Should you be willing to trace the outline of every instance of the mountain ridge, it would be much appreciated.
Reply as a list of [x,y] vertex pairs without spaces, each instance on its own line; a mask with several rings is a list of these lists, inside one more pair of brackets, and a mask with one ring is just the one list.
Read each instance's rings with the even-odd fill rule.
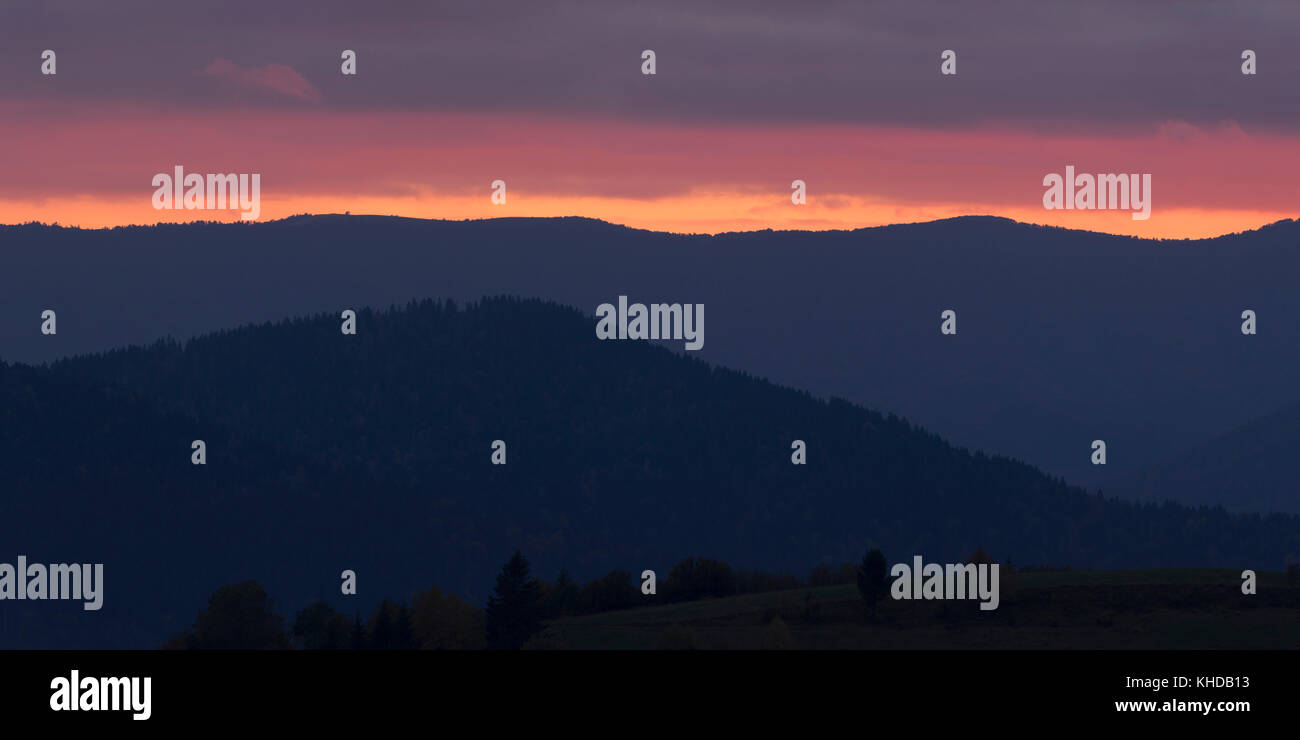
[[1082,234],[1145,242],[1205,242],[1298,226],[1300,218],[1282,219],[1242,231],[1228,232],[1210,237],[1182,238],[1153,238],[1027,222],[993,214],[970,214],[922,221],[894,223],[843,229],[774,229],[768,228],[737,231],[703,232],[676,232],[642,228],[580,215],[556,216],[509,216],[468,219],[427,218],[377,214],[306,213],[255,222],[221,221],[159,222],[151,224],[135,224],[106,227],[86,227],[39,222],[0,224],[0,229],[41,227],[78,231],[116,231],[199,224],[214,225],[249,226],[345,219],[362,221],[398,223],[454,224],[500,222],[529,223],[559,222],[569,224],[586,222],[628,231],[670,236],[715,237],[762,233],[785,234],[849,234],[914,227],[975,223],[998,223],[1033,229]]
[[[1300,299],[1289,276],[1300,270],[1297,222],[1208,241],[1155,242],[976,218],[848,232],[749,232],[716,236],[665,235],[583,219],[459,221],[316,216],[264,224],[191,224],[96,231],[32,227],[0,228],[0,292],[12,310],[0,311],[0,358],[32,363],[291,316],[396,304],[434,294],[461,301],[501,294],[536,297],[590,311],[623,295],[649,302],[706,304],[707,338],[700,356],[713,363],[758,374],[780,384],[901,415],[961,446],[1018,458],[1079,485],[1117,492],[1130,475],[1298,398],[1287,369],[1300,364]],[[46,308],[58,311],[58,336],[41,335],[39,316]],[[1108,465],[1091,465],[1089,445],[1098,438],[1109,443]],[[1259,335],[1242,336],[1240,313],[1247,308],[1258,312]],[[956,310],[958,334],[940,334],[940,311]],[[1300,511],[1300,500],[1291,495],[1269,503],[1280,510]]]

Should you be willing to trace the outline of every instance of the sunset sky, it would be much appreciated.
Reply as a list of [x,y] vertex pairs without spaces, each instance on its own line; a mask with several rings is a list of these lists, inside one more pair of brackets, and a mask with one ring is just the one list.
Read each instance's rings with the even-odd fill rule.
[[[860,2],[321,2],[309,16],[267,3],[5,2],[0,13],[0,223],[40,221],[93,227],[166,221],[238,219],[236,211],[154,210],[152,177],[180,165],[188,172],[261,174],[261,218],[343,211],[435,218],[582,215],[660,231],[707,232],[769,228],[849,228],[975,214],[1142,236],[1201,238],[1299,216],[1294,164],[1300,161],[1300,56],[1294,53],[1300,3],[1260,3]],[[1089,173],[1151,173],[1154,193],[1151,219],[1137,222],[1126,212],[1046,211],[1042,178],[1067,166]],[[957,52],[957,76],[940,76],[940,53]],[[357,51],[357,76],[339,73],[343,49]],[[807,182],[808,204],[790,204],[791,180]],[[1257,52],[1259,74],[1241,75],[1243,49]],[[57,52],[57,75],[40,74],[42,50]],[[657,75],[641,75],[642,50],[657,52]],[[507,182],[507,204],[491,204],[490,183]]]

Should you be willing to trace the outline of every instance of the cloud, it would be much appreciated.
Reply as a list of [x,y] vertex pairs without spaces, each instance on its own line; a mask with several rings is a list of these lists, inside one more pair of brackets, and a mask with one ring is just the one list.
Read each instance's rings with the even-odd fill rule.
[[[837,0],[803,3],[782,0],[658,0],[648,3],[571,0],[555,3],[512,0],[472,3],[454,0],[314,0],[310,16],[265,0],[224,0],[221,4],[64,0],[41,3],[9,3],[0,30],[0,100],[78,100],[91,108],[126,101],[200,110],[226,106],[209,85],[194,85],[193,70],[207,68],[252,106],[276,108],[318,100],[322,109],[543,114],[688,124],[824,124],[894,126],[950,130],[993,125],[1049,133],[1147,132],[1172,119],[1206,130],[1234,120],[1246,131],[1300,131],[1300,55],[1292,53],[1300,6],[1293,0],[1253,0],[1249,3],[1200,3],[1197,12],[1179,12],[1179,2],[1012,0],[962,3],[934,0],[883,3]],[[31,38],[59,53],[58,85],[38,73]],[[340,75],[340,52],[348,48],[358,52],[359,77]],[[1259,74],[1242,76],[1240,52],[1247,47],[1258,52]],[[939,75],[940,51],[958,53],[957,77]],[[651,79],[640,74],[641,51],[657,52],[658,74]]]
[[307,103],[318,103],[322,100],[320,92],[291,67],[281,64],[271,64],[261,68],[241,67],[226,58],[216,58],[202,70],[202,74],[215,79],[226,85],[243,90],[293,98]]

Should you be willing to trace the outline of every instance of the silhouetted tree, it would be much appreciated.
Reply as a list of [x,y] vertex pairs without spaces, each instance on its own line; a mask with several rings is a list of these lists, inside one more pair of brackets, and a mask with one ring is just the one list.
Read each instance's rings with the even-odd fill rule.
[[989,554],[981,547],[977,545],[977,549],[968,557],[966,562],[970,564],[981,565],[979,564],[990,565],[995,562]]
[[419,649],[452,650],[481,649],[485,648],[485,617],[481,609],[433,586],[426,590],[419,591],[412,600],[411,615],[414,642]]
[[210,597],[208,607],[199,614],[185,646],[192,649],[245,650],[285,649],[290,647],[290,641],[284,630],[282,616],[274,613],[272,600],[259,582],[250,580],[236,585],[222,586]]
[[537,581],[532,578],[529,563],[517,549],[498,575],[494,591],[487,604],[486,613],[486,635],[488,648],[518,650],[541,628],[541,592]]
[[858,589],[865,604],[869,609],[872,620],[876,619],[878,601],[888,589],[888,564],[880,550],[872,548],[865,556],[858,570],[857,581]]
[[392,643],[392,649],[410,650],[415,648],[412,615],[407,605],[403,603],[399,606],[396,619],[394,623],[394,637]]
[[359,611],[357,611],[354,618],[353,626],[350,637],[350,648],[354,650],[360,650],[365,648],[366,644],[366,635]]
[[369,625],[369,648],[381,650],[406,650],[415,648],[411,612],[405,604],[400,604],[389,599],[384,599],[372,615]]
[[734,572],[727,563],[705,558],[692,558],[688,557],[680,561],[672,568],[664,585],[665,598],[669,601],[687,601],[708,598],[718,598],[733,595],[736,590],[736,580]]
[[294,621],[293,634],[302,648],[311,650],[328,649],[342,649],[348,646],[350,626],[344,615],[336,611],[323,601],[317,601],[299,611]]
[[391,635],[391,624],[389,612],[382,603],[370,620],[368,631],[369,635],[368,648],[373,649],[382,649],[386,647]]
[[595,613],[630,608],[636,604],[639,592],[636,579],[630,571],[614,570],[602,577],[588,582],[582,589],[579,595],[580,608],[586,613]]
[[567,570],[561,569],[556,581],[549,590],[545,611],[548,617],[553,618],[571,615],[577,611],[579,599],[579,587],[572,579]]
[[760,570],[746,570],[736,569],[735,574],[736,593],[740,594],[768,592],[795,589],[802,587],[802,583],[799,578],[790,573],[782,572],[768,572]]

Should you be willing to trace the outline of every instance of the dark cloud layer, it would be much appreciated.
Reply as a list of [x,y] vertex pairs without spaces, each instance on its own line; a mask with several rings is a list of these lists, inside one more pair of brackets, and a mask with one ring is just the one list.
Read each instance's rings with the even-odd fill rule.
[[[1006,123],[1035,128],[1143,127],[1174,120],[1209,126],[1229,120],[1253,129],[1292,129],[1300,119],[1300,55],[1293,46],[1300,27],[1300,2],[1164,2],[1027,0],[1023,2],[807,2],[591,1],[362,2],[355,0],[185,2],[31,0],[0,4],[0,100],[48,99],[155,103],[169,107],[254,106],[469,111],[522,111],[704,122],[823,122],[945,126]],[[59,53],[57,78],[39,76],[40,52],[48,47]],[[357,50],[359,76],[345,79],[338,70],[344,48]],[[958,53],[958,76],[938,75],[940,52],[946,48]],[[1259,54],[1259,75],[1240,75],[1240,51],[1250,48]],[[658,53],[658,75],[640,75],[640,52],[648,47]]]

